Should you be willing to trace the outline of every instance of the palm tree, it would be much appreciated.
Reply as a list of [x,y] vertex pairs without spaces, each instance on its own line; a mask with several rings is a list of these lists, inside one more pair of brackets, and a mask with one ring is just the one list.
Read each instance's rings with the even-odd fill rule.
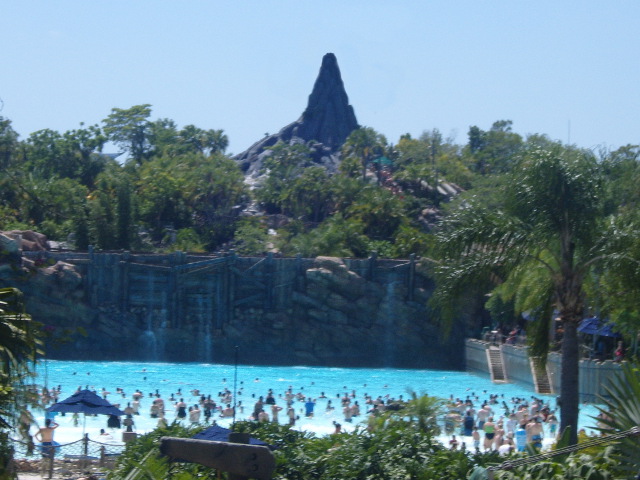
[[[607,434],[618,433],[640,426],[640,370],[627,363],[622,365],[623,377],[618,382],[610,381],[609,385],[605,387],[606,397],[599,398],[604,407],[598,407],[602,414],[597,419],[601,425],[600,431]],[[616,453],[622,470],[634,477],[640,470],[640,447],[636,437],[627,437],[616,445]]]
[[377,417],[372,417],[369,428],[374,430],[384,428],[405,428],[409,426],[424,434],[437,435],[441,432],[438,424],[438,420],[445,412],[445,400],[425,394],[418,396],[415,391],[409,390],[410,399],[396,409],[388,409]]
[[590,153],[567,148],[557,144],[545,149],[533,149],[523,155],[502,191],[497,193],[500,207],[492,210],[471,204],[455,213],[446,221],[437,237],[439,255],[435,271],[437,288],[432,301],[443,317],[451,321],[458,314],[459,300],[472,287],[490,285],[489,290],[498,293],[510,292],[514,296],[517,313],[535,307],[540,313],[538,331],[544,333],[533,337],[538,351],[548,348],[548,328],[552,313],[555,308],[564,331],[562,343],[561,428],[571,427],[570,442],[577,443],[579,357],[577,327],[585,312],[584,285],[594,267],[611,259],[622,261],[629,236],[620,231],[612,232],[613,224],[605,218],[601,205],[602,182],[597,162]]
[[40,353],[38,349],[39,342],[30,325],[30,317],[24,313],[24,304],[20,290],[12,288],[1,288],[0,293],[0,477],[1,479],[11,458],[5,454],[12,451],[7,444],[9,440],[6,430],[10,428],[17,417],[16,412],[25,407],[25,398],[22,398],[24,382],[28,378],[32,365],[36,359],[36,355]]
[[2,380],[13,379],[28,370],[29,364],[35,360],[38,353],[39,340],[30,325],[30,316],[25,313],[22,293],[14,288],[0,288],[0,373]]

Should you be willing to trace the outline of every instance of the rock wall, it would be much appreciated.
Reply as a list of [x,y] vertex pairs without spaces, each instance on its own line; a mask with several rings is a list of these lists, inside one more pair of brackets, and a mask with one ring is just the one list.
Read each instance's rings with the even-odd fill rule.
[[167,255],[136,255],[128,253],[24,253],[23,261],[29,268],[17,268],[0,275],[1,284],[19,287],[25,294],[28,310],[45,331],[47,355],[51,358],[80,359],[183,361],[233,363],[237,345],[240,363],[271,365],[319,365],[352,367],[463,368],[464,329],[454,328],[454,335],[442,339],[437,323],[431,321],[426,305],[433,287],[431,281],[417,272],[414,259],[397,261],[370,259],[244,257],[191,256],[183,253]]

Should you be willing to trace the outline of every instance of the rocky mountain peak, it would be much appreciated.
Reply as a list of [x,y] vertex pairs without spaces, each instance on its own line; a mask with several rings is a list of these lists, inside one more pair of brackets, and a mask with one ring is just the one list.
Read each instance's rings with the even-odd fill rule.
[[330,170],[334,170],[339,160],[338,154],[341,146],[352,131],[359,128],[353,108],[349,103],[335,55],[328,52],[323,58],[321,67],[306,108],[298,120],[282,128],[278,133],[267,136],[252,145],[249,149],[235,157],[245,172],[250,175],[256,175],[260,167],[262,158],[270,153],[267,149],[280,141],[287,144],[304,143],[311,147],[315,161],[323,164]]

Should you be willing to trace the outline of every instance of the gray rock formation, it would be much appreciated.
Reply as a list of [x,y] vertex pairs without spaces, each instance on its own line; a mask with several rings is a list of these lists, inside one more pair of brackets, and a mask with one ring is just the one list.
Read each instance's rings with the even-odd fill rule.
[[50,249],[49,243],[46,236],[40,233],[30,230],[14,230],[10,231],[0,231],[0,249],[7,251],[10,253],[18,253],[19,250],[28,251],[46,251]]
[[282,128],[278,133],[266,137],[253,144],[249,149],[235,157],[244,171],[251,176],[258,176],[263,157],[271,152],[266,149],[280,142],[288,144],[304,143],[311,148],[313,157],[315,161],[324,165],[331,171],[335,171],[339,160],[339,149],[352,131],[359,128],[353,108],[349,103],[335,55],[328,52],[323,58],[319,74],[316,80],[306,108],[301,117],[296,121]]
[[233,362],[236,345],[242,353],[241,363],[268,365],[315,365],[357,367],[458,368],[462,367],[465,324],[463,318],[453,327],[451,337],[442,337],[439,324],[431,315],[427,306],[434,284],[414,263],[406,260],[346,259],[330,257],[304,258],[190,256],[180,253],[156,254],[51,252],[23,252],[22,262],[3,269],[0,261],[0,286],[15,286],[24,293],[27,311],[35,321],[43,325],[47,358],[98,360],[192,361],[224,363]]

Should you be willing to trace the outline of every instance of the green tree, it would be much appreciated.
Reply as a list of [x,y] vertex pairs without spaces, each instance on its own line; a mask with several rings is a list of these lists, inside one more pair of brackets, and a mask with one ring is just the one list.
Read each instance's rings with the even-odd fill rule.
[[513,166],[513,160],[523,147],[524,143],[521,136],[512,132],[512,121],[508,120],[502,120],[494,122],[489,131],[484,131],[476,126],[470,127],[468,134],[469,139],[467,147],[467,151],[474,170],[478,173],[482,175],[493,173],[502,173],[510,171]]
[[107,118],[103,120],[104,131],[110,140],[121,147],[126,152],[128,152],[131,157],[137,164],[141,164],[147,157],[151,148],[150,138],[152,130],[152,124],[148,119],[151,114],[151,105],[146,104],[132,106],[128,109],[113,108]]
[[187,166],[185,170],[180,170],[185,189],[184,198],[194,227],[209,249],[215,249],[219,244],[232,240],[236,221],[240,212],[239,206],[247,202],[248,194],[248,188],[244,181],[244,177],[236,162],[219,153],[206,157],[201,154],[193,154],[183,157],[181,162]]
[[235,248],[240,255],[262,255],[267,249],[267,242],[269,237],[267,227],[259,217],[244,217],[238,222],[234,237],[234,244]]
[[118,248],[130,250],[132,244],[133,230],[133,217],[132,219],[133,209],[132,200],[133,194],[132,187],[126,175],[122,175],[116,187],[117,205],[116,241]]
[[280,142],[270,149],[269,155],[264,158],[261,172],[267,176],[255,191],[256,198],[265,208],[270,213],[287,213],[302,207],[298,205],[296,195],[292,193],[294,182],[304,173],[306,168],[313,165],[309,148],[303,144],[288,145]]
[[144,163],[136,172],[137,180],[136,202],[142,226],[149,228],[153,241],[161,242],[165,236],[165,230],[169,228],[179,231],[183,229],[193,229],[208,250],[232,239],[236,221],[240,212],[239,206],[246,202],[249,193],[241,171],[233,160],[221,154],[206,157],[201,154],[189,153],[176,156],[155,157]]
[[17,149],[19,144],[18,139],[19,137],[11,125],[12,122],[10,120],[0,116],[0,168],[5,169],[10,165],[12,157]]
[[397,410],[388,410],[378,416],[373,418],[369,425],[374,429],[395,428],[405,428],[418,431],[424,434],[436,436],[440,433],[440,428],[437,421],[445,414],[445,401],[439,398],[430,396],[426,394],[418,395],[413,391],[409,391],[410,399]]
[[289,215],[295,218],[302,218],[317,223],[323,220],[327,215],[331,208],[331,201],[330,178],[325,168],[320,166],[312,166],[307,168],[292,182],[288,186],[283,196],[282,202],[283,210]]
[[76,179],[88,187],[92,187],[96,177],[110,163],[114,162],[114,159],[101,154],[104,145],[107,139],[100,129],[97,125],[93,125],[86,128],[82,128],[65,132],[62,138],[63,143],[62,148],[67,163],[71,164],[75,166],[75,170],[68,177]]
[[349,206],[344,211],[345,218],[354,220],[363,226],[363,233],[374,240],[390,240],[394,237],[397,230],[405,221],[405,214],[403,202],[400,198],[388,190],[374,185],[367,185],[361,190],[357,199]]
[[607,259],[606,264],[593,273],[593,281],[589,290],[590,297],[594,299],[594,312],[598,313],[600,317],[610,319],[615,325],[615,330],[623,335],[628,348],[625,356],[638,358],[638,335],[640,331],[640,232],[638,228],[640,224],[640,216],[637,211],[629,211],[625,206],[621,206],[622,213],[611,220],[610,230],[619,236],[617,241],[626,243],[626,255],[616,258]]
[[357,160],[361,168],[362,181],[366,180],[366,175],[367,169],[372,161],[376,158],[384,154],[387,145],[387,141],[385,137],[370,127],[360,127],[352,132],[346,140],[342,148],[343,161],[349,162],[349,159]]
[[640,191],[637,184],[640,180],[640,146],[636,145],[627,145],[605,155],[602,161],[604,173],[608,180],[606,195],[607,202],[606,207],[608,211],[614,210],[619,208],[632,212],[637,211],[640,204]]
[[61,239],[73,231],[73,221],[76,205],[85,201],[87,189],[77,181],[69,178],[58,178],[54,177],[47,179],[36,177],[30,174],[18,174],[10,176],[17,194],[11,200],[10,205],[17,213],[17,217],[29,228],[37,228],[53,239]]
[[183,147],[185,152],[191,152],[198,153],[209,156],[218,153],[224,153],[228,145],[228,137],[223,132],[223,130],[205,130],[192,125],[186,125],[179,133],[178,143]]
[[186,196],[195,192],[188,192],[183,179],[187,168],[185,164],[170,157],[159,157],[144,163],[138,172],[137,185],[137,192],[139,199],[140,219],[144,225],[148,227],[154,241],[160,241],[164,235],[165,228],[169,226],[177,230],[191,226],[191,217],[187,203]]
[[149,148],[148,157],[154,156],[171,155],[181,153],[175,148],[179,140],[179,136],[177,126],[173,120],[165,118],[148,123],[148,136]]
[[[601,198],[602,184],[598,164],[590,153],[557,146],[548,150],[531,150],[521,159],[502,195],[502,208],[490,210],[470,204],[450,217],[437,237],[439,251],[438,264],[435,270],[437,286],[433,301],[445,318],[454,318],[456,310],[454,301],[470,287],[490,281],[510,285],[508,291],[520,294],[519,287],[533,284],[532,277],[538,280],[536,288],[525,288],[521,300],[515,302],[520,308],[531,307],[534,303],[543,314],[539,317],[540,331],[546,333],[553,308],[558,309],[564,332],[562,344],[561,413],[561,428],[571,427],[571,442],[576,443],[579,399],[578,390],[578,362],[579,358],[577,328],[585,310],[584,286],[590,271],[607,259],[620,259],[626,245],[619,232],[613,232],[603,215]],[[539,347],[548,347],[547,334],[536,337]]]
[[94,125],[88,127],[68,131],[62,134],[49,129],[40,130],[31,134],[25,143],[24,154],[25,164],[28,170],[36,177],[46,179],[54,177],[69,178],[77,180],[90,187],[98,173],[104,169],[107,163],[114,160],[100,154],[106,139],[99,127]]
[[363,225],[356,220],[346,220],[340,213],[336,213],[323,222],[316,228],[310,231],[298,234],[292,237],[286,245],[281,245],[283,253],[287,255],[294,255],[299,254],[306,257],[314,257],[320,255],[325,255],[341,257],[363,257],[370,253],[368,246],[368,239],[363,232]]
[[136,223],[135,204],[136,196],[132,185],[133,181],[127,172],[120,165],[111,165],[96,178],[95,189],[91,191],[87,198],[86,207],[78,206],[74,211],[77,224],[76,235],[79,249],[84,243],[84,236],[88,230],[90,243],[102,249],[124,249],[131,248],[135,244],[134,231]]

